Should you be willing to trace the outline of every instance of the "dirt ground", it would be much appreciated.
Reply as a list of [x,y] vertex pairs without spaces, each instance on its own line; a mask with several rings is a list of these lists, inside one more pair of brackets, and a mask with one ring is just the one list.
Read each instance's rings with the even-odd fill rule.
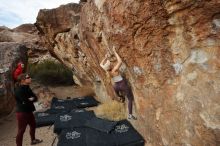
[[[16,146],[15,139],[17,131],[17,127],[16,122],[15,112],[12,112],[11,114],[4,118],[0,119],[0,146]],[[91,95],[92,94],[92,90],[90,88],[86,87],[83,88],[74,86],[69,86],[67,87],[48,87],[48,89],[54,93],[56,97],[60,98],[73,97],[71,98],[78,97],[87,95]],[[37,128],[36,131],[36,138],[44,140],[43,141],[43,143],[37,145],[40,146],[51,146],[56,136],[57,135],[53,133],[53,127],[43,127],[41,128]],[[30,140],[29,131],[29,127],[27,127],[23,139],[23,146],[30,146]],[[56,145],[57,140],[56,138],[54,145]]]
[[[0,123],[0,130],[1,128],[0,137],[0,146],[16,146],[15,140],[16,140],[17,127],[16,124],[15,114],[13,113],[8,117],[4,119],[4,123],[2,120]],[[37,128],[36,131],[36,138],[44,140],[43,141],[43,143],[37,145],[40,146],[51,146],[52,143],[56,135],[53,132],[53,127],[49,128],[50,127],[43,127],[41,128]],[[23,146],[30,146],[30,140],[29,131],[29,127],[27,127],[27,128],[24,135],[23,140]]]

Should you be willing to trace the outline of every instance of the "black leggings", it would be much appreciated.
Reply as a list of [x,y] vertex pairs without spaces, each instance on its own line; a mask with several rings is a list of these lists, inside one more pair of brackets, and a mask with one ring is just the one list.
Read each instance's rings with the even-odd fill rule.
[[132,105],[134,97],[130,87],[129,87],[127,83],[124,79],[118,82],[115,82],[114,87],[114,89],[115,91],[118,96],[121,96],[121,94],[126,96],[128,100],[128,110],[129,114],[132,114]]

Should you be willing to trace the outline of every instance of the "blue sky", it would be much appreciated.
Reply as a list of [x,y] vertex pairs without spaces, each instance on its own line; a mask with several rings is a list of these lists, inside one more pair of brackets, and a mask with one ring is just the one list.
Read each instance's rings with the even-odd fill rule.
[[72,3],[77,3],[80,1],[78,0],[0,0],[0,26],[4,26],[3,25],[10,28],[13,28],[25,23],[33,23],[37,20],[36,19],[39,9],[45,9],[43,8],[49,9],[58,7],[63,4]]

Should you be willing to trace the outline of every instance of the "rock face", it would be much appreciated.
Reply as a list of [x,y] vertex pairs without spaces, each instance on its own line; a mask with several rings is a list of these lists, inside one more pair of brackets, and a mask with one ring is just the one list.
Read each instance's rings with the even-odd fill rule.
[[0,45],[0,63],[1,61],[0,68],[0,96],[1,100],[0,105],[0,116],[7,114],[12,111],[12,110],[15,106],[14,93],[14,82],[12,77],[12,73],[15,69],[17,66],[18,61],[23,61],[26,66],[27,62],[27,48],[24,46],[17,43],[11,42],[5,43],[7,42],[1,42]]
[[111,52],[113,46],[116,46],[116,50],[122,58],[124,63],[121,69],[122,72],[130,83],[135,97],[135,110],[139,120],[132,122],[146,140],[146,146],[217,146],[220,142],[220,103],[220,61],[219,57],[220,53],[220,2],[216,0],[200,1],[192,1],[188,0],[182,1],[167,0],[169,1],[153,0],[132,1],[124,0],[89,0],[78,4],[71,4],[50,10],[41,10],[38,15],[36,25],[51,52],[62,62],[73,69],[79,84],[91,84],[99,98],[103,101],[109,100],[114,94],[111,86],[107,81],[105,72],[99,66],[100,61],[108,51]]
[[1,27],[0,30],[0,42],[16,42],[24,45],[28,48],[29,48],[28,54],[29,58],[29,62],[34,63],[40,62],[46,59],[52,59],[52,58],[48,50],[44,46],[45,43],[40,38],[38,35],[39,32],[33,24],[23,24],[23,25],[16,27],[18,28],[10,29],[5,27]]

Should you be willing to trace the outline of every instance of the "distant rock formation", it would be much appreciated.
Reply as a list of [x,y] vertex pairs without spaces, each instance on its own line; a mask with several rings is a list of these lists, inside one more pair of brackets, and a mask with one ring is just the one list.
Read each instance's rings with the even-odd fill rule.
[[28,54],[29,58],[29,62],[35,63],[40,62],[46,59],[52,59],[52,58],[47,48],[44,47],[44,43],[45,44],[40,38],[38,34],[39,33],[34,24],[23,24],[13,29],[10,29],[6,27],[0,27],[0,42],[16,42],[25,45],[28,49],[29,47]]
[[0,26],[0,32],[4,30],[8,30],[7,29],[9,30],[10,29],[5,26]]
[[12,73],[15,69],[17,66],[18,61],[22,61],[25,65],[26,67],[28,58],[27,55],[27,48],[23,45],[13,42],[0,42],[0,63],[1,61],[0,68],[0,96],[1,100],[0,105],[0,116],[10,113],[15,106],[14,89],[14,82],[12,77]]
[[166,1],[156,0],[128,1],[130,0],[90,0],[77,4],[70,4],[61,6],[57,9],[45,10],[41,10],[38,15],[36,25],[47,47],[54,56],[69,67],[73,69],[76,78],[81,85],[88,84],[93,85],[95,92],[103,101],[107,101],[109,96],[114,96],[111,85],[107,82],[105,72],[98,66],[101,60],[107,52],[112,50],[112,46],[116,46],[117,51],[124,61],[123,67],[121,69],[132,87],[135,98],[135,109],[138,119],[134,124],[144,137],[148,146],[217,146],[220,142],[220,121],[219,117],[220,105],[220,56],[220,2],[215,0],[201,1],[192,1],[188,0],[182,1],[170,0]]

